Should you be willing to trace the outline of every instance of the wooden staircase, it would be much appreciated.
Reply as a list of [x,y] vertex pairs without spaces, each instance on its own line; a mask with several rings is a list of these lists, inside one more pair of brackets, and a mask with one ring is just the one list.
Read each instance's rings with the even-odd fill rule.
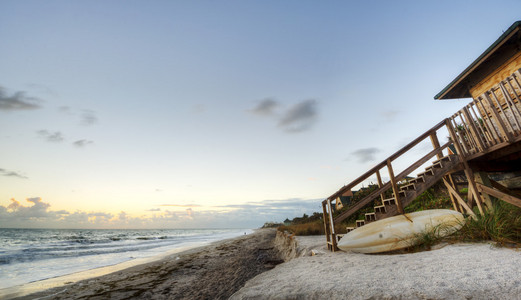
[[[448,155],[434,161],[432,165],[426,168],[424,172],[417,174],[417,177],[407,181],[407,184],[401,186],[399,192],[399,196],[404,208],[425,191],[437,182],[444,176],[458,166],[460,161],[458,155]],[[383,205],[375,206],[373,212],[365,214],[365,218],[361,220],[356,220],[356,227],[347,227],[348,232],[369,223],[379,220],[394,216],[398,214],[398,209],[395,197],[382,200]],[[337,235],[340,239],[343,235]]]
[[[328,248],[333,251],[337,250],[337,242],[344,235],[335,233],[335,224],[339,224],[378,198],[382,199],[381,204],[374,206],[374,211],[364,215],[364,219],[356,220],[356,226],[347,228],[348,232],[369,223],[399,214],[404,214],[404,208],[431,186],[442,179],[449,182],[451,177],[444,177],[456,170],[466,169],[466,161],[459,155],[447,150],[447,154],[442,153],[450,146],[455,145],[458,153],[462,153],[460,145],[452,142],[458,138],[455,134],[449,119],[445,119],[423,134],[349,184],[344,186],[335,193],[322,202],[325,229]],[[334,217],[332,202],[337,201],[346,193],[350,193],[353,188],[365,181],[370,180],[375,175],[378,181],[378,188],[362,199],[353,204]],[[394,174],[393,162],[426,139],[430,139],[434,149],[425,155],[398,174]],[[452,138],[441,146],[437,137],[437,131],[446,127]],[[455,210],[461,210],[458,202],[465,202],[461,199],[456,199],[451,193],[451,199]],[[430,165],[413,179],[409,179],[411,174],[417,171],[426,164]],[[386,169],[390,179],[387,183],[382,181],[381,171]],[[477,189],[472,188],[474,198],[478,199]],[[470,205],[463,203],[467,211],[471,211]],[[384,196],[390,194],[394,195],[390,199]],[[407,182],[399,187],[399,182]]]
[[[356,220],[356,226],[347,228],[350,231],[365,224],[403,213],[406,206],[435,183],[442,180],[447,188],[454,209],[470,216],[475,216],[474,205],[482,215],[486,209],[492,209],[491,196],[521,207],[521,197],[495,181],[489,180],[482,167],[483,160],[504,158],[521,163],[521,68],[478,97],[450,117],[445,119],[353,181],[342,187],[322,202],[324,226],[328,249],[336,252],[338,239],[341,235],[335,233],[335,226],[379,198],[381,205],[374,206],[374,211],[365,214],[364,219]],[[365,197],[338,213],[334,212],[332,204],[362,184],[373,181],[374,175],[378,180],[378,188]],[[394,172],[393,162],[407,153],[414,147],[429,138],[434,149],[396,175]],[[468,193],[466,199],[460,196],[452,179],[451,172],[463,171],[468,183]],[[434,159],[438,159],[412,180],[405,180],[419,169]],[[451,136],[445,144],[441,145],[437,137],[438,133]],[[385,169],[389,176],[389,182],[383,182],[381,173]],[[407,181],[399,187],[398,182]],[[450,147],[447,153],[442,152]],[[393,194],[391,198],[384,197]]]

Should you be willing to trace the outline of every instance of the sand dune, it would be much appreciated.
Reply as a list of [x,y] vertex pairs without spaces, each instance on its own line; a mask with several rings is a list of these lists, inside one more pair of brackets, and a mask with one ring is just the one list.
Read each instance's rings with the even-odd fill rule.
[[447,245],[437,250],[408,254],[380,255],[371,255],[341,252],[330,253],[325,247],[325,237],[297,237],[297,253],[308,254],[311,249],[318,249],[322,254],[315,256],[303,256],[297,257],[247,282],[245,286],[230,298],[235,300],[240,299],[521,299],[521,251],[496,247],[490,244],[461,244]]

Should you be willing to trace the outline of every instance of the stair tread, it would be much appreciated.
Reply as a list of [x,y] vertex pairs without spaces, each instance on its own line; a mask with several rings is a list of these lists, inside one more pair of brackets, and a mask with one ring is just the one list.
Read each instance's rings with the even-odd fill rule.
[[419,176],[409,181],[410,183],[414,183],[425,182],[424,176]]
[[446,155],[448,156],[445,156],[441,158],[434,161],[433,164],[443,161],[452,161],[451,155]]
[[442,162],[436,162],[438,163],[434,163],[430,166],[425,169],[428,170],[435,168],[443,168],[443,166]]
[[412,190],[413,189],[417,188],[415,186],[417,185],[414,183],[409,183],[411,184],[404,185],[400,187],[400,190],[407,190],[411,188],[412,186]]
[[434,175],[434,171],[431,169],[429,170],[427,170],[424,172],[417,174],[418,177],[423,176],[421,177],[426,176],[430,176]]

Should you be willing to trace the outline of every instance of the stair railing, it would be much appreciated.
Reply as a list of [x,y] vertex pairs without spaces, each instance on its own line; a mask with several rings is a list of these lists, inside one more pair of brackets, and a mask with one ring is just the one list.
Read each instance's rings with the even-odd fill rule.
[[449,118],[453,128],[455,129],[456,141],[462,149],[464,155],[471,159],[476,156],[481,155],[485,152],[491,151],[504,146],[504,143],[511,143],[521,139],[521,73],[517,71],[510,76],[482,94]]
[[[433,127],[377,165],[350,183],[344,186],[322,202],[324,224],[328,248],[334,252],[337,248],[337,235],[335,231],[335,225],[347,218],[379,196],[381,197],[388,190],[392,189],[397,207],[399,213],[403,214],[397,183],[406,178],[406,176],[417,169],[435,156],[439,158],[443,156],[442,151],[453,143],[450,141],[440,146],[437,136],[437,131],[450,123],[445,119]],[[353,188],[373,176],[377,176],[379,188],[372,192],[367,196],[334,218],[333,217],[332,201],[336,200],[345,193],[349,192]],[[392,164],[395,160],[429,137],[434,149],[399,174],[395,176]],[[381,181],[381,175],[380,171],[384,168],[388,169],[390,181],[384,184]]]

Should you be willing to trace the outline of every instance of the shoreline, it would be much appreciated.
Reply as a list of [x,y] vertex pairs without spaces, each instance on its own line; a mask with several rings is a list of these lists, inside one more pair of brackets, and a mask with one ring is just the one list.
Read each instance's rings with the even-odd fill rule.
[[[196,261],[202,264],[203,254],[210,259],[219,249],[229,244],[239,249],[238,244],[247,244],[251,248],[268,235],[270,235],[267,231],[255,230],[252,233],[245,235],[212,242],[208,244],[203,242],[169,251],[156,256],[129,261],[119,264],[89,270],[12,287],[0,290],[0,298],[4,299],[77,299],[94,297],[109,292],[114,285],[121,285],[123,289],[110,297],[114,299],[127,299],[124,285],[128,282],[129,287],[137,291],[145,292],[151,287],[142,288],[131,280],[141,277],[145,280],[159,282],[165,271],[175,273],[180,270],[186,265],[186,261]],[[181,278],[187,274],[173,274]],[[271,235],[275,235],[273,231]]]
[[14,299],[218,299],[420,299],[486,299],[495,298],[512,299],[521,294],[521,280],[515,276],[521,266],[521,253],[520,249],[499,248],[490,243],[469,243],[441,244],[428,251],[412,253],[382,254],[371,255],[349,252],[331,252],[326,249],[324,236],[294,236],[278,233],[273,229],[262,229],[248,235],[214,242],[208,245],[164,256],[161,260],[138,265],[108,274],[49,289]]
[[[57,288],[69,284],[110,274],[115,272],[122,271],[137,266],[155,262],[164,259],[172,255],[182,255],[190,253],[191,250],[196,250],[208,246],[208,244],[201,242],[193,244],[200,244],[181,247],[156,256],[135,259],[112,265],[105,266],[69,274],[45,279],[31,282],[2,289],[0,289],[0,298],[7,297],[20,297],[54,288]],[[221,241],[217,241],[213,243],[218,243]]]

